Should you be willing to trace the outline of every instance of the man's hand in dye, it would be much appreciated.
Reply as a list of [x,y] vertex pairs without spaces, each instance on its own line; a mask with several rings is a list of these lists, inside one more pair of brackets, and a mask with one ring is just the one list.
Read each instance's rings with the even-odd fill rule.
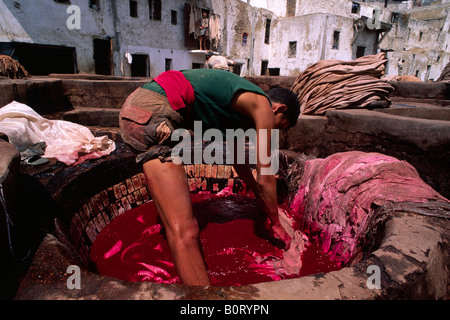
[[273,235],[274,238],[278,240],[284,244],[284,248],[282,248],[282,249],[287,251],[290,247],[291,241],[291,237],[285,230],[279,222],[277,223],[268,222],[266,225],[267,229],[272,231]]

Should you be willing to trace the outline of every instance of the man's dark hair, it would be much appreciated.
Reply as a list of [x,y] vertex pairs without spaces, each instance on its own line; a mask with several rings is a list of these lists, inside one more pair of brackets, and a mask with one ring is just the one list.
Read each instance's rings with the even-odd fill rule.
[[277,88],[273,88],[269,90],[267,94],[271,101],[284,104],[287,106],[287,110],[283,113],[286,117],[290,123],[289,127],[293,127],[296,123],[300,113],[300,107],[298,98],[296,94],[292,91],[288,89],[279,87]]

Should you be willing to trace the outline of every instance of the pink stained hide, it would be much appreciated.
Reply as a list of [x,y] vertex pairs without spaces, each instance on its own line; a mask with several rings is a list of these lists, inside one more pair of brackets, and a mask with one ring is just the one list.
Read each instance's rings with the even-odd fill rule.
[[354,151],[334,154],[324,159],[318,159],[308,160],[305,165],[304,173],[298,183],[299,188],[290,205],[291,213],[301,229],[311,238],[317,238],[321,244],[323,253],[329,253],[333,260],[341,262],[345,265],[351,259],[368,228],[372,227],[371,223],[374,213],[374,208],[391,203],[411,202],[424,203],[428,201],[440,201],[448,203],[450,202],[433,189],[422,180],[414,167],[408,163],[389,156],[377,153],[367,153]]

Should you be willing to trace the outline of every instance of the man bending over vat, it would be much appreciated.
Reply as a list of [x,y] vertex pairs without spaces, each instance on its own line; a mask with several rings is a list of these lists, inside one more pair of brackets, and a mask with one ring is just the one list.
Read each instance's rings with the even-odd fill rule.
[[193,212],[187,177],[182,163],[176,165],[171,153],[176,144],[170,137],[175,129],[192,129],[195,121],[201,121],[203,130],[214,128],[220,130],[224,136],[227,129],[255,129],[257,137],[256,148],[257,159],[256,164],[257,176],[255,180],[248,165],[234,162],[233,165],[240,178],[253,190],[259,205],[267,215],[270,221],[270,228],[274,235],[284,242],[286,250],[290,246],[291,238],[279,223],[276,184],[273,172],[267,174],[265,170],[271,167],[271,163],[265,163],[260,156],[260,149],[267,155],[271,155],[271,129],[285,129],[295,124],[299,115],[299,107],[296,95],[290,90],[281,88],[273,89],[266,94],[257,86],[234,74],[221,70],[198,69],[194,70],[174,71],[165,72],[131,94],[124,103],[120,113],[120,126],[123,139],[137,154],[137,161],[143,164],[143,170],[147,179],[149,190],[162,220],[177,272],[181,282],[190,285],[211,285],[199,245],[199,227]]

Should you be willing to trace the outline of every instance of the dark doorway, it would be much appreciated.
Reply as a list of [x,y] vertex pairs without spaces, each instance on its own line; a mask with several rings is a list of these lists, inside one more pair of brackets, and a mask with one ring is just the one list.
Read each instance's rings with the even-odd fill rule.
[[106,39],[94,39],[94,52],[95,72],[96,74],[105,75],[112,75],[112,64],[111,43],[110,39],[104,40]]
[[269,70],[269,75],[272,76],[280,76],[280,68],[271,68],[267,69]]
[[52,73],[72,74],[77,73],[76,60],[76,53],[75,48],[71,47],[52,46],[44,45],[20,43],[14,43],[14,56],[25,68],[31,75],[48,75]]
[[132,57],[131,72],[131,76],[136,77],[148,77],[149,75],[149,69],[148,67],[149,63],[148,55],[137,54],[133,54]]
[[240,76],[242,68],[242,63],[237,63],[233,66],[232,67],[232,71],[233,73],[238,75]]
[[356,54],[356,58],[359,58],[365,55],[365,49],[367,49],[363,46],[357,46]]
[[268,60],[262,60],[261,63],[261,76],[269,74],[268,73],[268,62],[269,64]]

